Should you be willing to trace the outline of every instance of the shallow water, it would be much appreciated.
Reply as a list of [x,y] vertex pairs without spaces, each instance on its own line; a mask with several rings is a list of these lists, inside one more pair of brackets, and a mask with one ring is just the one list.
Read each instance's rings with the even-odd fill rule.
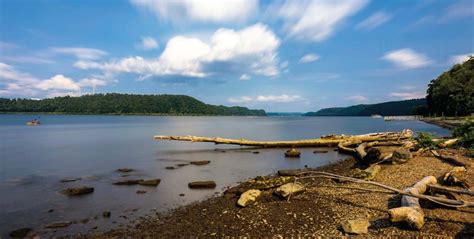
[[[386,131],[399,131],[406,128],[442,135],[449,135],[449,131],[420,121],[394,121],[386,122],[381,119],[366,117],[174,117],[152,116],[70,116],[48,115],[41,116],[42,126],[28,127],[24,123],[36,116],[28,115],[0,115],[0,237],[7,235],[9,231],[23,227],[30,227],[47,232],[51,235],[60,235],[97,230],[106,230],[148,213],[154,209],[160,211],[206,198],[223,191],[223,188],[255,176],[269,174],[284,168],[316,167],[348,157],[331,150],[325,154],[313,154],[311,148],[303,149],[301,159],[288,159],[283,157],[284,149],[252,149],[231,146],[184,142],[154,141],[153,134],[215,136],[261,140],[284,140],[312,138],[327,134],[359,134]],[[162,178],[159,187],[127,186],[111,185],[115,180],[123,178],[115,170],[124,166],[135,170],[128,178]],[[95,190],[93,194],[73,198],[69,198],[59,193],[61,189],[78,185],[94,186]],[[41,229],[50,222],[66,220],[73,221],[85,218],[91,219],[87,224],[78,223],[56,232]],[[188,181],[215,180],[218,186],[215,190],[190,190],[187,186]],[[211,160],[210,164],[202,166],[188,165],[169,171],[165,167],[194,160]],[[62,178],[81,177],[78,182],[60,183]],[[110,210],[112,214],[110,219],[101,218],[103,210]],[[146,194],[136,194],[136,190],[147,190]],[[259,155],[252,152],[259,151]]]

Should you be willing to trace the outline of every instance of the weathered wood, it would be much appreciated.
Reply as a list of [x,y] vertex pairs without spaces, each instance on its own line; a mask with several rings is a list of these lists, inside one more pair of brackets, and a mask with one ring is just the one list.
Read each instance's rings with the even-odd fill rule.
[[385,141],[391,141],[412,138],[413,134],[412,130],[404,130],[400,132],[392,132],[376,133],[360,135],[341,135],[327,136],[315,139],[280,141],[257,141],[245,139],[232,139],[216,137],[183,136],[174,136],[158,135],[154,136],[154,140],[173,140],[178,141],[201,142],[206,142],[218,144],[230,144],[244,146],[267,147],[333,147],[344,141],[353,142],[360,142]]
[[458,143],[459,139],[457,138],[453,138],[455,139],[450,139],[440,143],[437,145],[441,148],[444,148],[452,146]]
[[464,194],[472,196],[474,196],[474,191],[473,191],[466,189],[458,189],[454,188],[446,187],[439,185],[428,185],[431,191],[432,190],[436,192],[448,192],[453,193]]
[[[404,195],[401,200],[401,207],[391,209],[388,211],[392,222],[397,222],[404,221],[408,223],[410,227],[418,230],[422,228],[424,224],[424,214],[422,209],[419,203],[419,199],[415,197]],[[432,176],[427,176],[418,182],[413,186],[405,189],[406,192],[410,192],[411,194],[420,195],[424,193],[427,189],[429,184],[436,184],[437,182],[436,178]]]
[[434,156],[447,162],[454,165],[458,166],[462,166],[466,167],[467,166],[466,163],[463,162],[458,159],[454,156],[446,155],[439,154],[436,150],[431,150],[431,152]]

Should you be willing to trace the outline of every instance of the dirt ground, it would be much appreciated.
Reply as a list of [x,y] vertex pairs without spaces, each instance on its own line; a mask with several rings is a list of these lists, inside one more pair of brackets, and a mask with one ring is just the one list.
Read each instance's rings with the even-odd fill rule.
[[[335,236],[350,236],[341,229],[341,224],[344,220],[367,218],[371,224],[368,234],[351,236],[363,238],[370,237],[398,236],[402,238],[424,236],[443,238],[474,238],[474,210],[465,208],[461,209],[452,209],[438,206],[430,202],[419,200],[425,212],[425,226],[419,231],[410,230],[404,223],[391,223],[386,210],[400,206],[401,196],[360,190],[368,187],[358,184],[318,178],[302,181],[307,188],[305,192],[291,197],[289,201],[280,199],[273,194],[274,189],[265,190],[255,203],[244,208],[236,206],[239,195],[226,194],[176,209],[164,214],[152,214],[140,220],[135,224],[99,235],[87,235],[87,237],[105,238],[110,237],[156,238],[195,237],[249,237],[253,238],[272,237]],[[374,181],[402,189],[412,185],[424,177],[430,175],[440,177],[454,166],[432,156],[427,152],[412,159],[406,163],[400,165],[384,164],[380,173],[375,177]],[[318,170],[351,176],[357,168],[356,160],[349,158],[341,162],[323,167]],[[468,185],[474,185],[474,174],[472,166],[468,166]],[[462,155],[461,159],[472,165],[474,160]],[[469,196],[462,196],[464,200],[473,201]],[[450,153],[459,153],[457,150]]]

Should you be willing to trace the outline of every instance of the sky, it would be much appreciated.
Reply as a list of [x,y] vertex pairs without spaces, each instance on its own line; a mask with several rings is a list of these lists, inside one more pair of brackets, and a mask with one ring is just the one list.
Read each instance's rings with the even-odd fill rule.
[[230,106],[236,105],[273,112],[306,112],[328,107],[364,104],[424,97],[429,82],[454,64],[464,62],[469,55],[474,55],[474,0],[401,0],[397,1],[353,0],[285,0],[281,1],[237,0],[152,0],[60,0],[0,0],[0,98],[44,98],[68,95],[73,96],[96,93],[181,94],[192,96],[206,103]]

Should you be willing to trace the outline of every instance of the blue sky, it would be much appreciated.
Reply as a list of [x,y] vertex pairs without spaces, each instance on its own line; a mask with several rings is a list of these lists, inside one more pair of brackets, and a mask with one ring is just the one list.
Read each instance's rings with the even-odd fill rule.
[[172,1],[122,0],[80,0],[76,1],[40,0],[0,0],[0,97],[42,98],[66,95],[77,96],[83,94],[112,92],[146,94],[186,94],[210,104],[237,105],[282,112],[311,111],[326,107],[379,102],[424,97],[428,82],[454,64],[465,61],[468,55],[474,54],[474,0],[443,1],[425,0],[418,1],[322,0],[275,1],[241,0]]

